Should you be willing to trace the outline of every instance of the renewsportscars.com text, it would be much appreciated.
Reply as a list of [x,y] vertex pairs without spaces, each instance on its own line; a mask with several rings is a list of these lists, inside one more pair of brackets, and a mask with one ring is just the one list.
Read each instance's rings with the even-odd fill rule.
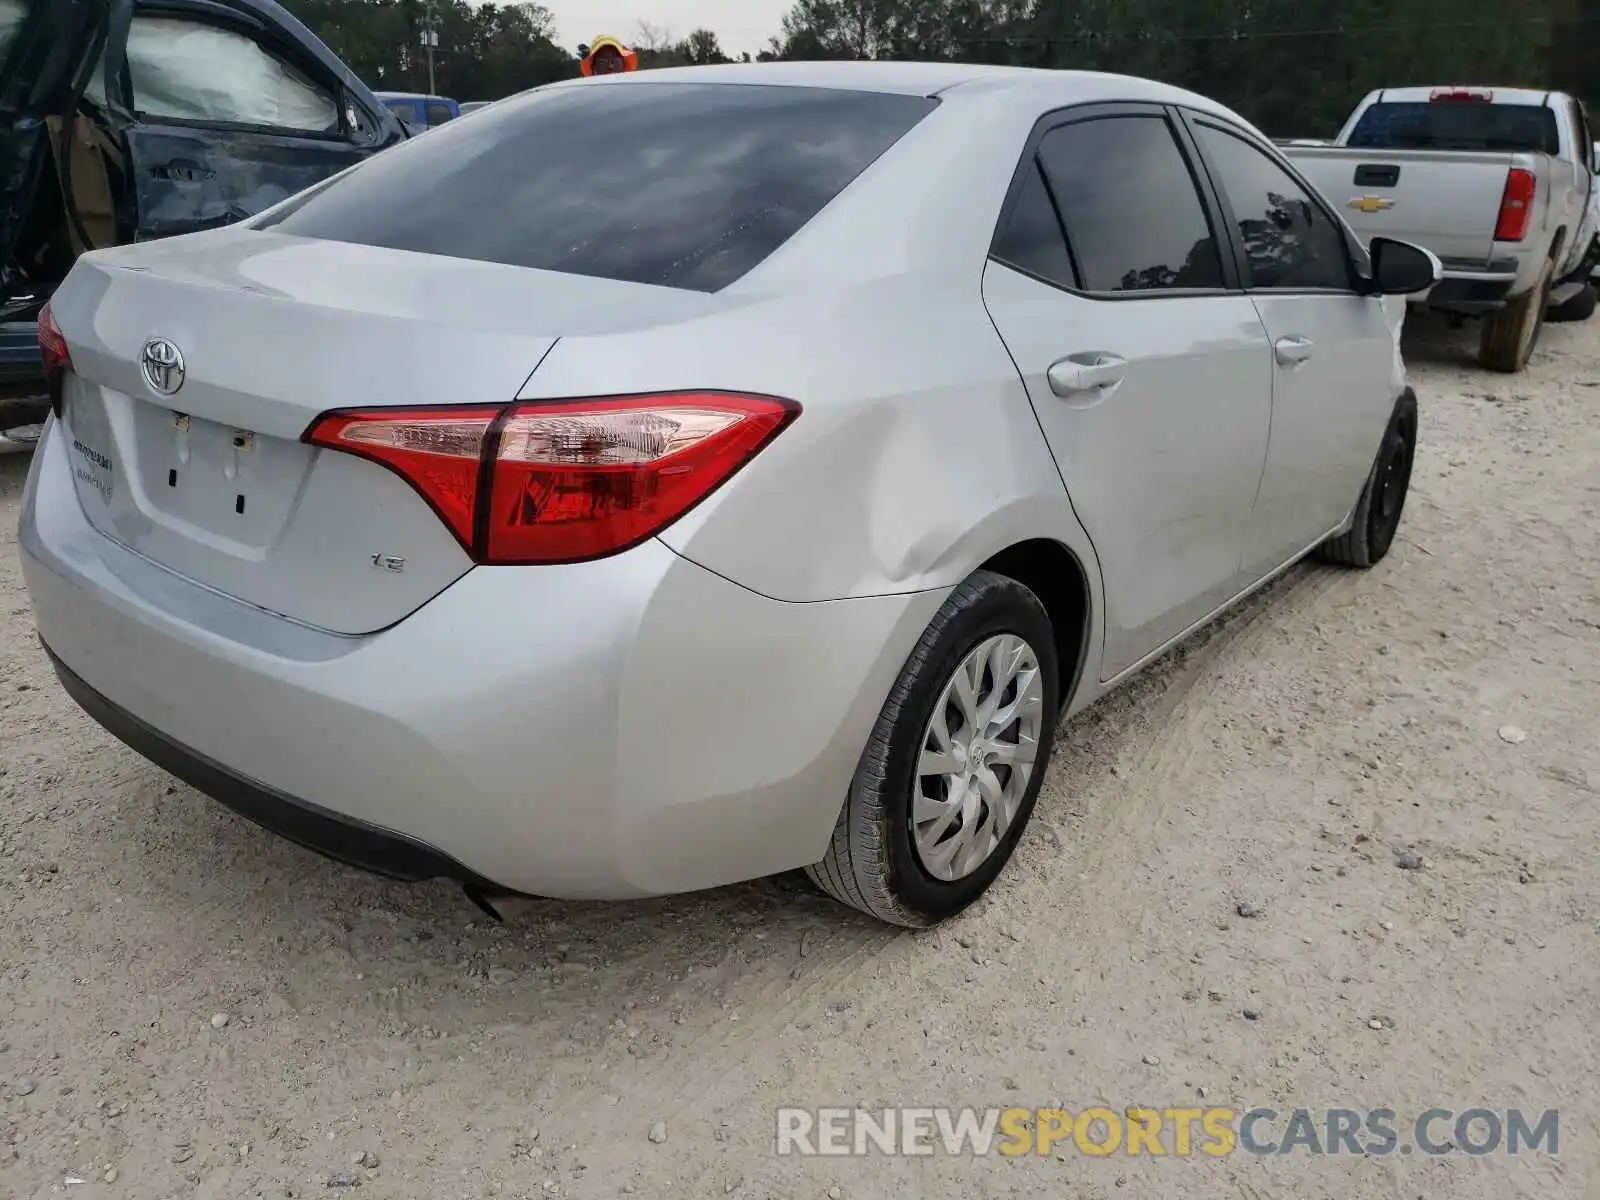
[[1128,1108],[1120,1112],[1096,1105],[1075,1112],[1060,1108],[894,1108],[873,1110],[842,1108],[780,1108],[776,1114],[775,1148],[779,1155],[820,1156],[1016,1156],[1078,1153],[1089,1156],[1216,1157],[1233,1154],[1338,1156],[1544,1154],[1559,1155],[1560,1110],[1526,1113],[1521,1110],[1431,1108],[1407,1119],[1388,1108],[1252,1109],[1242,1111],[1220,1107]]

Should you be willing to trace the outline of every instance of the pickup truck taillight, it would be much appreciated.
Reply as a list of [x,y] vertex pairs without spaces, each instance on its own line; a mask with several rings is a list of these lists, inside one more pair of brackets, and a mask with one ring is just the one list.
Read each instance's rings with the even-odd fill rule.
[[1535,176],[1523,168],[1511,168],[1508,173],[1495,232],[1495,240],[1514,242],[1521,241],[1527,233],[1532,213],[1536,187]]

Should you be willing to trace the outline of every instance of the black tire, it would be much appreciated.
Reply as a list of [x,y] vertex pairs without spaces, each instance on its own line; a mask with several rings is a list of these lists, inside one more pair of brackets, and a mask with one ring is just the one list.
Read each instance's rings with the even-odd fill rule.
[[[940,609],[913,650],[885,704],[861,758],[826,857],[806,871],[816,885],[837,900],[887,922],[908,927],[927,927],[955,915],[981,896],[1004,869],[1029,820],[1049,762],[1060,705],[1060,676],[1051,623],[1043,605],[1031,590],[1010,578],[980,570],[959,586]],[[915,845],[911,821],[912,793],[920,783],[916,771],[930,717],[957,669],[974,649],[998,634],[1014,634],[1026,641],[1039,662],[1043,702],[1037,758],[1011,823],[987,859],[975,871],[951,883],[937,878],[925,868]]]
[[1418,407],[1414,393],[1408,389],[1398,400],[1356,509],[1349,531],[1324,543],[1318,550],[1319,557],[1334,564],[1369,569],[1383,559],[1390,550],[1402,516],[1415,456],[1418,426]]
[[1535,286],[1526,294],[1509,303],[1506,308],[1484,319],[1480,342],[1480,362],[1485,368],[1504,373],[1518,373],[1524,369],[1536,346],[1543,325],[1553,278],[1554,264],[1547,261]]
[[1589,319],[1595,313],[1600,296],[1592,285],[1586,285],[1582,290],[1562,304],[1549,308],[1546,315],[1546,320],[1553,323],[1582,322]]

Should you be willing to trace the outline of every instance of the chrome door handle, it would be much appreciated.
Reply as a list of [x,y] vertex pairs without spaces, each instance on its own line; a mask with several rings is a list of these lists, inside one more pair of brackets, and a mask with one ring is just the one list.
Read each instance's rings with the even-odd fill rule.
[[1113,387],[1124,379],[1128,363],[1122,357],[1102,352],[1090,352],[1068,356],[1051,365],[1047,376],[1051,389],[1057,396],[1066,398]]
[[1297,335],[1277,340],[1274,345],[1275,355],[1278,363],[1285,366],[1293,366],[1303,363],[1313,356],[1315,349],[1314,343],[1308,339]]

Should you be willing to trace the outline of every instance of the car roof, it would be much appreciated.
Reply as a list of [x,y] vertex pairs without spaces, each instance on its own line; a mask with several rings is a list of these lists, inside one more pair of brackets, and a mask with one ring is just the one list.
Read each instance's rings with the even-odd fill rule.
[[373,93],[381,100],[423,100],[446,101],[447,97],[435,94],[412,92],[388,91],[380,91]]
[[667,68],[563,82],[552,86],[643,86],[676,82],[750,84],[825,88],[940,97],[1002,93],[1056,107],[1098,101],[1137,100],[1186,105],[1232,116],[1227,109],[1204,97],[1173,86],[1129,76],[1087,71],[1070,71],[957,63],[825,61],[821,62],[779,62]]

